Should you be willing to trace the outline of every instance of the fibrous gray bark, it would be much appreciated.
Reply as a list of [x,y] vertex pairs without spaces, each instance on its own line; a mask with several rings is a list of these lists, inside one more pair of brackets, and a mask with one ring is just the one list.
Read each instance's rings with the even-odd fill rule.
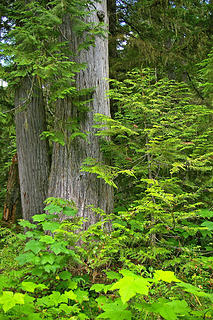
[[16,113],[15,118],[18,161],[21,196],[23,215],[24,219],[30,220],[33,215],[42,213],[44,205],[43,203],[47,196],[48,180],[49,169],[48,148],[46,141],[41,141],[40,134],[46,129],[44,104],[42,95],[42,91],[36,81],[26,77],[22,81],[15,94],[15,101]]
[[[109,116],[110,112],[109,99],[105,96],[108,89],[108,84],[105,78],[108,77],[108,51],[107,30],[105,37],[97,36],[95,42],[95,46],[91,46],[88,50],[81,50],[75,61],[79,63],[87,63],[86,69],[79,72],[76,76],[76,88],[81,89],[95,88],[92,97],[92,101],[87,104],[88,111],[81,112],[81,109],[73,103],[72,99],[68,97],[62,100],[58,101],[56,119],[56,128],[58,123],[65,123],[70,120],[78,120],[81,132],[88,133],[87,140],[77,137],[64,147],[57,143],[54,144],[53,150],[49,189],[48,195],[74,201],[79,209],[78,214],[80,217],[84,217],[88,219],[85,227],[96,222],[98,218],[87,205],[93,205],[102,209],[108,213],[112,208],[112,203],[113,199],[111,187],[101,180],[96,178],[96,175],[79,171],[84,159],[88,157],[95,158],[97,161],[104,160],[100,148],[98,138],[94,136],[95,130],[93,127],[93,118],[96,113],[104,114]],[[79,44],[82,40],[73,32],[71,19],[67,16],[64,20],[63,27],[63,33],[70,42],[70,46],[72,50],[76,51]],[[106,0],[102,0],[101,3],[93,3],[97,10],[87,17],[88,21],[98,23],[101,18],[104,23],[108,24]],[[69,132],[65,130],[65,135],[70,136]]]

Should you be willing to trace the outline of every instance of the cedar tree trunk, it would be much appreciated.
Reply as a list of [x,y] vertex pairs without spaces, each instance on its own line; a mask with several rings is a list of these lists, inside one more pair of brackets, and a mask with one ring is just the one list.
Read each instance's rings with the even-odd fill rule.
[[[74,201],[79,209],[78,216],[83,217],[88,219],[84,226],[86,228],[90,225],[98,221],[98,218],[87,205],[93,205],[102,209],[106,212],[110,212],[112,208],[113,198],[112,189],[102,179],[97,179],[95,174],[80,172],[80,166],[85,158],[90,157],[97,159],[99,161],[103,159],[100,149],[98,138],[94,136],[95,130],[92,126],[94,114],[99,113],[110,116],[110,110],[109,99],[105,96],[108,89],[108,83],[104,78],[108,77],[108,52],[107,29],[105,37],[96,37],[95,46],[91,46],[88,50],[82,50],[74,60],[81,63],[85,62],[87,65],[86,69],[80,72],[76,76],[76,85],[78,89],[93,88],[92,101],[87,104],[88,111],[83,112],[74,104],[72,100],[68,97],[58,102],[56,118],[58,123],[75,120],[79,121],[80,130],[85,133],[88,133],[87,140],[77,137],[69,142],[64,147],[56,143],[53,148],[52,163],[49,188],[49,196],[58,197]],[[106,0],[103,0],[99,3],[93,2],[97,10],[87,17],[88,21],[97,23],[102,20],[106,25],[108,22]],[[62,26],[63,32],[70,41],[70,46],[75,52],[81,40],[77,37],[72,30],[72,24],[70,18],[66,17]],[[67,130],[64,135],[69,136],[70,134]]]
[[40,89],[37,81],[29,78],[24,78],[16,91],[15,96],[16,116],[15,114],[16,134],[18,161],[21,196],[23,216],[24,219],[30,220],[33,215],[43,213],[43,203],[47,196],[48,180],[49,169],[48,148],[46,140],[42,141],[41,142],[40,135],[46,128],[44,103],[41,89]]

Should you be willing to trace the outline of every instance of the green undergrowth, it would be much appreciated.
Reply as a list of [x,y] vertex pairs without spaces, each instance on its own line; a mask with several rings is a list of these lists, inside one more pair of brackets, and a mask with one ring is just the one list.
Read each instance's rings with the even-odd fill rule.
[[32,320],[46,319],[50,320],[61,319],[101,319],[190,320],[213,319],[212,309],[213,295],[212,291],[213,249],[212,237],[213,233],[213,222],[212,197],[213,189],[212,110],[207,106],[198,103],[186,84],[164,79],[158,80],[151,69],[131,71],[123,81],[112,80],[109,94],[117,110],[113,119],[100,114],[95,116],[97,133],[101,141],[101,148],[108,160],[107,165],[92,158],[86,158],[80,170],[96,175],[115,189],[115,209],[111,214],[107,214],[100,209],[91,207],[93,214],[102,218],[97,223],[82,232],[83,219],[76,216],[77,210],[73,202],[55,198],[46,199],[45,214],[35,215],[32,222],[22,220],[19,224],[22,230],[5,228],[2,224],[0,231],[0,319],[18,320],[22,318]]
[[[197,285],[193,281],[187,282],[193,277],[187,275],[186,267],[180,271],[175,273],[170,264],[167,268],[160,265],[160,261],[154,261],[153,267],[147,261],[143,262],[139,257],[142,252],[137,257],[131,256],[130,252],[134,247],[133,231],[139,240],[136,230],[127,224],[128,218],[128,212],[121,214],[117,220],[115,214],[107,216],[100,210],[92,209],[102,216],[102,221],[92,226],[86,231],[76,232],[82,224],[82,220],[75,216],[77,211],[72,202],[68,202],[61,199],[49,198],[45,209],[49,214],[34,215],[33,219],[34,223],[22,220],[20,224],[26,231],[17,233],[6,228],[1,227],[1,242],[0,246],[1,262],[0,287],[0,319],[5,320],[27,319],[34,320],[46,319],[50,320],[61,319],[161,319],[171,320],[180,319],[209,319],[213,316],[211,307],[213,300],[213,295],[207,284]],[[111,220],[112,230],[109,234],[104,226]],[[70,219],[59,221],[62,215]],[[205,275],[200,274],[201,279],[206,282]],[[205,267],[198,266],[205,271]]]

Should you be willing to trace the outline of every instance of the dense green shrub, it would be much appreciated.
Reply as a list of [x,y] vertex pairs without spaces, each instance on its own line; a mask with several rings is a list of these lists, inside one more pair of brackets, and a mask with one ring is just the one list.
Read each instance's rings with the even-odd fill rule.
[[[99,269],[98,261],[90,261],[90,256],[95,255],[100,258],[100,247],[95,253],[95,243],[102,248],[109,260],[108,252],[114,247],[113,256],[117,247],[117,257],[122,254],[118,250],[120,238],[118,231],[116,239],[114,234],[119,227],[119,223],[112,216],[103,218],[102,222],[98,223],[85,232],[75,232],[83,222],[75,217],[76,209],[72,203],[59,199],[49,198],[46,207],[48,214],[37,215],[33,216],[34,224],[27,221],[20,221],[21,226],[25,228],[25,233],[20,233],[11,237],[17,241],[10,242],[11,236],[6,239],[9,245],[21,253],[16,258],[20,267],[15,266],[16,272],[10,265],[10,273],[5,272],[1,275],[0,300],[0,319],[17,320],[22,318],[34,320],[45,319],[143,319],[158,319],[160,315],[165,320],[184,319],[200,319],[204,317],[208,319],[212,315],[210,305],[213,300],[212,294],[205,292],[199,288],[177,279],[173,271],[147,269],[141,264],[131,264],[125,269],[118,265],[112,260],[111,265],[105,261],[108,270]],[[110,234],[103,226],[111,218],[114,231]],[[123,219],[123,232],[127,234],[125,223],[127,216],[122,215],[120,219],[120,226]],[[25,243],[24,250],[17,250],[17,245],[21,241]],[[74,217],[72,221],[68,220],[60,221],[62,215]],[[109,239],[114,237],[115,242],[110,244]],[[118,272],[112,271],[116,267]],[[88,242],[93,239],[93,244]],[[81,246],[75,244],[81,242]]]

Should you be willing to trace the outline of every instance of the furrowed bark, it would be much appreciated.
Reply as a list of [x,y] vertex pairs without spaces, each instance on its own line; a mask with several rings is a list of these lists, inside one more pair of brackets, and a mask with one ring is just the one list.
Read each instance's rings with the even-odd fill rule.
[[[108,51],[107,30],[106,37],[96,37],[95,43],[95,47],[91,46],[88,50],[82,50],[75,60],[80,63],[87,63],[87,68],[76,75],[76,85],[78,89],[95,88],[92,97],[93,100],[87,104],[88,111],[82,113],[77,106],[73,104],[72,100],[68,97],[58,102],[56,119],[58,123],[70,118],[74,119],[78,119],[81,131],[88,134],[86,141],[81,138],[77,137],[64,147],[56,143],[53,148],[52,163],[48,196],[58,197],[74,201],[79,209],[78,216],[83,217],[88,219],[84,226],[85,228],[94,223],[99,219],[87,205],[93,205],[102,209],[106,212],[111,212],[113,201],[113,193],[111,187],[106,184],[103,180],[96,178],[96,175],[83,172],[80,172],[80,168],[84,159],[90,157],[97,159],[97,161],[104,160],[100,148],[98,138],[94,136],[95,130],[93,127],[93,118],[96,112],[110,116],[110,110],[109,99],[105,96],[108,89],[108,83],[104,78],[108,77]],[[71,48],[76,51],[80,40],[72,30],[72,24],[68,16],[66,17],[62,26],[63,32],[70,41]],[[100,18],[97,11],[104,13],[103,22],[108,24],[106,1],[104,0],[100,3],[94,3],[97,10],[88,17],[89,22],[98,22]],[[69,137],[70,133],[66,130],[65,135]]]
[[41,141],[40,134],[46,130],[45,115],[44,100],[43,102],[42,92],[37,81],[30,78],[24,78],[21,83],[15,94],[15,99],[16,113],[15,117],[17,146],[18,162],[20,185],[23,216],[24,219],[30,220],[33,215],[42,213],[44,205],[43,203],[47,196],[48,180],[49,169],[48,148],[46,141]]

